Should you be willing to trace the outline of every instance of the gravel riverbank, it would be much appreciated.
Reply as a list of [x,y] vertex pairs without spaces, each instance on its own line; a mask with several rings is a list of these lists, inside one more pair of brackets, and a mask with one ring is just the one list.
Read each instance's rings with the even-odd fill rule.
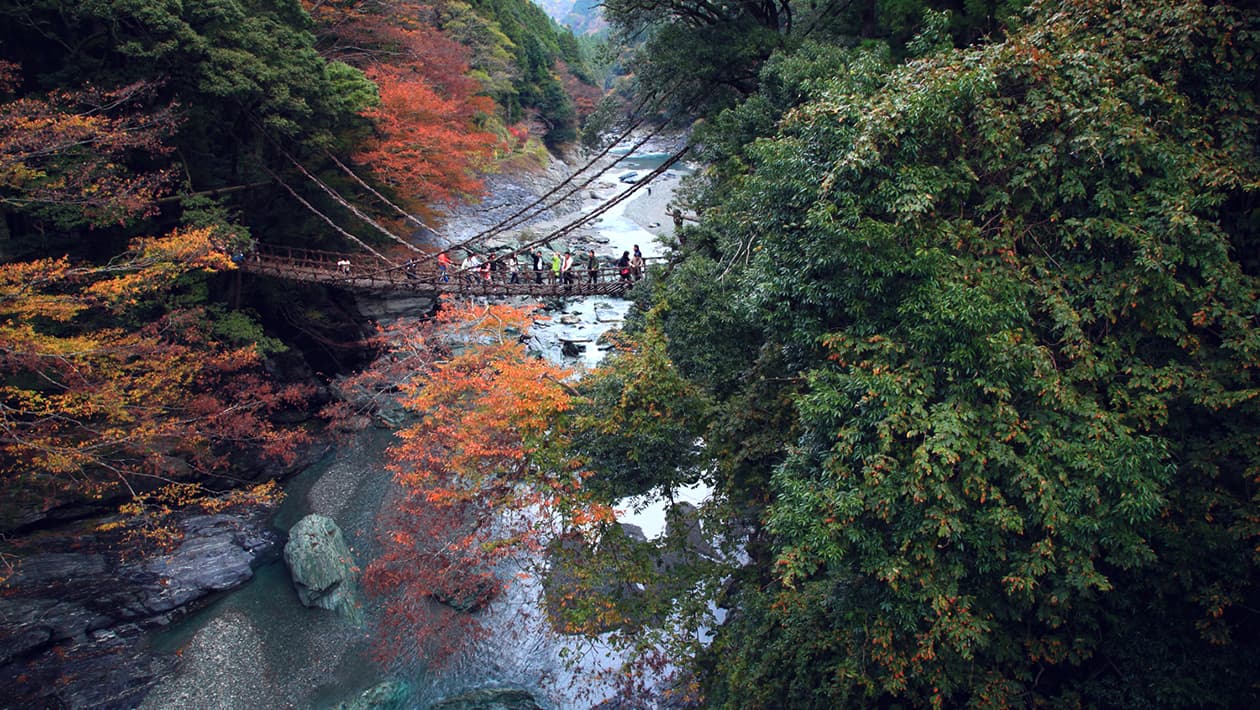
[[[678,148],[684,138],[677,136],[652,140],[633,155],[623,157],[614,151],[577,176],[556,193],[556,197],[572,194],[556,204],[542,208],[556,200],[551,198],[526,212],[529,219],[485,240],[484,246],[496,251],[507,251],[567,225],[630,188],[632,184],[619,178],[632,174],[641,178]],[[590,222],[543,247],[548,259],[552,251],[584,253],[592,249],[602,258],[613,260],[638,243],[647,256],[660,255],[654,239],[672,235],[671,201],[688,168],[679,166],[664,173],[627,200]],[[582,156],[563,161],[554,157],[545,170],[493,175],[487,178],[487,196],[480,201],[450,208],[438,229],[445,239],[439,239],[439,245],[452,246],[452,258],[458,262],[466,252],[457,246],[467,239],[494,226],[529,205],[585,165],[589,158]],[[638,230],[641,234],[627,234],[624,240],[609,235],[610,222],[625,219],[626,225],[611,224],[611,232],[622,233]],[[589,184],[575,190],[601,169],[607,170]],[[627,147],[638,140],[633,136],[623,142]]]

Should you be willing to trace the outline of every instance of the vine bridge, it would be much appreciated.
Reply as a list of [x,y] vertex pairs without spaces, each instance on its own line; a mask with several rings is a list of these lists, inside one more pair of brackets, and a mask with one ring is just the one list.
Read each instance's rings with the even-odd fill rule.
[[505,266],[494,270],[461,270],[455,267],[444,271],[433,262],[416,262],[400,265],[361,264],[364,255],[261,245],[237,263],[243,272],[300,282],[328,285],[359,290],[383,292],[408,292],[476,296],[559,296],[566,297],[599,295],[622,296],[634,285],[635,274],[623,275],[619,267],[604,265],[592,272],[585,264],[572,268],[567,277],[554,275],[549,263],[541,271],[526,267],[513,272]]
[[[444,249],[486,254],[483,260],[501,268],[490,270],[461,270],[452,266],[445,269],[436,263],[439,252],[423,250],[384,227],[310,172],[293,156],[283,152],[300,172],[351,213],[415,255],[403,263],[380,252],[336,224],[275,173],[270,174],[289,193],[341,235],[363,248],[365,252],[343,253],[257,244],[252,252],[233,257],[243,273],[366,291],[489,296],[622,296],[643,273],[642,267],[629,274],[604,262],[594,271],[576,262],[568,275],[554,275],[548,263],[538,272],[523,264],[517,272],[507,267],[521,255],[527,257],[533,249],[561,239],[646,187],[682,159],[689,149],[687,145],[608,200],[548,233],[520,244],[509,253],[496,253],[484,245],[490,238],[521,227],[547,210],[574,196],[643,146],[661,129],[654,130],[608,164],[597,165],[642,123],[640,118],[597,155],[543,195],[486,230]],[[438,233],[413,215],[396,206],[329,153],[328,158],[365,189],[415,225]],[[578,176],[585,173],[589,176],[579,183]],[[682,219],[680,211],[675,216],[676,223]]]

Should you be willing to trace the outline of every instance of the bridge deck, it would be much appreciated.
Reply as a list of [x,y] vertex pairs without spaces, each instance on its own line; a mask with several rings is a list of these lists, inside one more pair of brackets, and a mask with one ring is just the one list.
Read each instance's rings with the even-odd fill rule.
[[289,249],[287,255],[260,253],[251,254],[237,264],[243,272],[301,282],[321,284],[356,290],[386,292],[390,291],[456,295],[499,296],[569,297],[598,295],[623,296],[635,282],[622,277],[617,267],[601,267],[592,282],[587,268],[574,269],[571,283],[555,279],[550,270],[539,272],[524,270],[518,273],[514,283],[511,274],[502,270],[490,272],[488,278],[482,273],[452,271],[444,274],[430,266],[414,269],[402,267],[368,268],[355,265],[350,255]]

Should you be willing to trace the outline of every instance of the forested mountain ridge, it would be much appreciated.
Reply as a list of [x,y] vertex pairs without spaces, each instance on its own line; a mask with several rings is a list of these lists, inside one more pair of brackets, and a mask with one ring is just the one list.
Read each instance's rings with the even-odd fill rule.
[[[679,257],[650,296],[644,296],[643,349],[666,339],[669,371],[685,378],[647,406],[671,411],[704,442],[703,450],[657,468],[660,484],[705,475],[730,507],[710,521],[716,530],[751,528],[750,563],[713,588],[730,615],[709,647],[696,649],[706,704],[721,707],[828,707],[905,702],[914,705],[1249,706],[1260,700],[1256,642],[1260,637],[1260,493],[1257,460],[1260,287],[1256,69],[1260,16],[1251,3],[1037,2],[1007,35],[974,45],[948,16],[929,13],[917,36],[859,45],[851,40],[879,18],[800,36],[808,16],[798,3],[776,3],[777,20],[733,4],[721,16],[693,3],[608,2],[613,22],[654,32],[639,78],[686,91],[692,78],[707,115],[692,137],[708,167],[690,200],[702,219],[679,234]],[[672,394],[696,384],[712,402],[685,410]],[[641,471],[623,480],[642,491],[654,483]],[[790,31],[781,13],[798,10]]]

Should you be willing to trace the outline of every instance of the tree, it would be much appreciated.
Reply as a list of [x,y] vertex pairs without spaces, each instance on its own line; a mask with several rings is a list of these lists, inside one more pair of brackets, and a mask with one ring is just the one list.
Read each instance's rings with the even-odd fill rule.
[[866,39],[889,42],[895,56],[904,56],[907,42],[921,31],[924,15],[947,13],[948,37],[962,46],[987,35],[999,36],[1010,19],[1018,16],[1025,4],[1023,0],[964,2],[953,0],[832,0],[825,2],[798,2],[791,0],[669,0],[662,2],[642,0],[606,0],[603,13],[623,38],[641,43],[629,65],[643,89],[668,96],[671,105],[685,115],[711,116],[742,101],[758,91],[758,77],[763,63],[776,54],[791,53],[808,40],[848,48]]
[[103,266],[74,264],[63,258],[0,265],[0,484],[4,490],[6,528],[53,507],[80,501],[124,501],[167,484],[198,483],[224,477],[229,457],[257,446],[265,454],[287,460],[303,435],[273,426],[268,415],[279,407],[297,405],[307,394],[302,386],[273,387],[261,371],[258,353],[250,346],[231,346],[216,339],[199,311],[171,309],[164,303],[177,284],[199,270],[232,268],[227,256],[210,241],[210,230],[184,230],[164,237],[135,239],[129,252]]
[[[856,50],[834,79],[800,87],[809,98],[774,124],[773,135],[726,151],[737,158],[709,194],[710,215],[687,235],[688,265],[661,294],[670,349],[684,375],[698,375],[720,396],[723,418],[742,420],[747,401],[791,401],[790,417],[765,417],[783,453],[763,471],[766,527],[752,538],[753,566],[737,575],[730,618],[703,659],[711,703],[720,706],[811,706],[895,702],[928,705],[1096,704],[1123,705],[1254,704],[1260,571],[1255,554],[1257,470],[1258,384],[1256,177],[1256,13],[1240,6],[1150,2],[1121,6],[1080,0],[1049,4],[1002,44],[933,54],[887,73],[880,57]],[[730,315],[718,319],[705,291],[728,297]],[[719,455],[733,471],[740,464],[729,451]],[[718,283],[697,286],[700,272]]]
[[448,201],[480,190],[481,182],[474,171],[491,157],[498,142],[497,136],[473,129],[474,111],[491,109],[488,101],[446,99],[436,93],[425,82],[412,80],[404,73],[382,67],[370,71],[369,76],[379,85],[380,105],[363,113],[375,123],[375,135],[355,156],[356,162],[370,166],[376,176],[397,191],[432,201]]
[[[352,390],[374,394],[378,402],[394,399],[417,418],[399,431],[390,467],[399,490],[380,518],[381,555],[366,568],[365,587],[385,601],[378,648],[387,659],[402,656],[438,658],[454,649],[449,644],[466,636],[451,632],[451,625],[475,635],[476,619],[462,612],[485,604],[508,580],[500,577],[522,568],[547,540],[562,532],[580,535],[612,519],[609,507],[594,503],[583,489],[585,473],[559,455],[552,441],[552,425],[572,407],[566,371],[528,354],[520,339],[531,323],[531,310],[511,307],[463,305],[444,310],[425,323],[401,322],[382,332],[384,355],[348,385]],[[356,410],[344,402],[328,412],[336,419],[355,415]]]
[[409,0],[395,0],[387,3],[346,0],[338,2],[312,4],[311,9],[318,23],[324,53],[361,69],[377,84],[377,100],[361,114],[373,123],[373,130],[360,141],[354,158],[405,202],[430,202],[448,201],[477,192],[481,186],[476,171],[484,167],[502,143],[496,135],[484,129],[496,113],[492,100],[479,94],[481,85],[469,75],[469,51],[426,22],[427,5]]
[[[358,114],[376,95],[361,72],[341,62],[324,60],[315,49],[309,19],[298,1],[262,2],[251,0],[163,2],[95,2],[67,4],[48,0],[20,0],[0,6],[0,58],[21,66],[16,100],[55,101],[61,113],[92,117],[105,137],[107,120],[120,129],[128,116],[138,129],[140,118],[175,127],[162,137],[162,151],[139,145],[106,157],[111,182],[143,186],[149,177],[164,174],[182,193],[223,193],[226,208],[250,205],[246,214],[254,225],[281,222],[291,226],[292,211],[277,220],[268,215],[275,194],[258,186],[268,178],[260,166],[288,165],[272,148],[281,140],[325,147],[339,134],[362,123]],[[117,100],[126,91],[126,102],[89,114],[80,100],[87,91],[89,99]],[[159,231],[179,224],[181,215],[174,201],[163,203]],[[104,256],[124,248],[130,234],[111,232],[101,237],[115,239],[100,249]],[[86,145],[64,154],[67,159],[88,161]],[[80,253],[68,239],[55,253]],[[15,232],[35,231],[38,224],[12,224]],[[125,134],[137,144],[147,134],[138,131]],[[106,154],[99,139],[90,146]]]
[[694,484],[700,477],[697,440],[705,430],[707,401],[700,389],[680,376],[667,356],[665,338],[658,325],[652,325],[620,352],[611,353],[596,371],[583,378],[579,390],[585,395],[577,404],[567,434],[570,450],[594,472],[591,484],[611,499],[662,489],[667,493],[682,485]]
[[[108,91],[87,88],[55,91],[46,96],[27,96],[0,103],[0,203],[11,210],[47,217],[61,226],[116,223],[155,211],[155,200],[169,181],[169,174],[160,170],[136,174],[123,166],[132,156],[156,157],[171,152],[165,141],[176,128],[173,107],[149,110],[142,101],[155,90],[151,83],[138,83]],[[9,64],[0,78],[0,96],[15,89],[18,67]]]

